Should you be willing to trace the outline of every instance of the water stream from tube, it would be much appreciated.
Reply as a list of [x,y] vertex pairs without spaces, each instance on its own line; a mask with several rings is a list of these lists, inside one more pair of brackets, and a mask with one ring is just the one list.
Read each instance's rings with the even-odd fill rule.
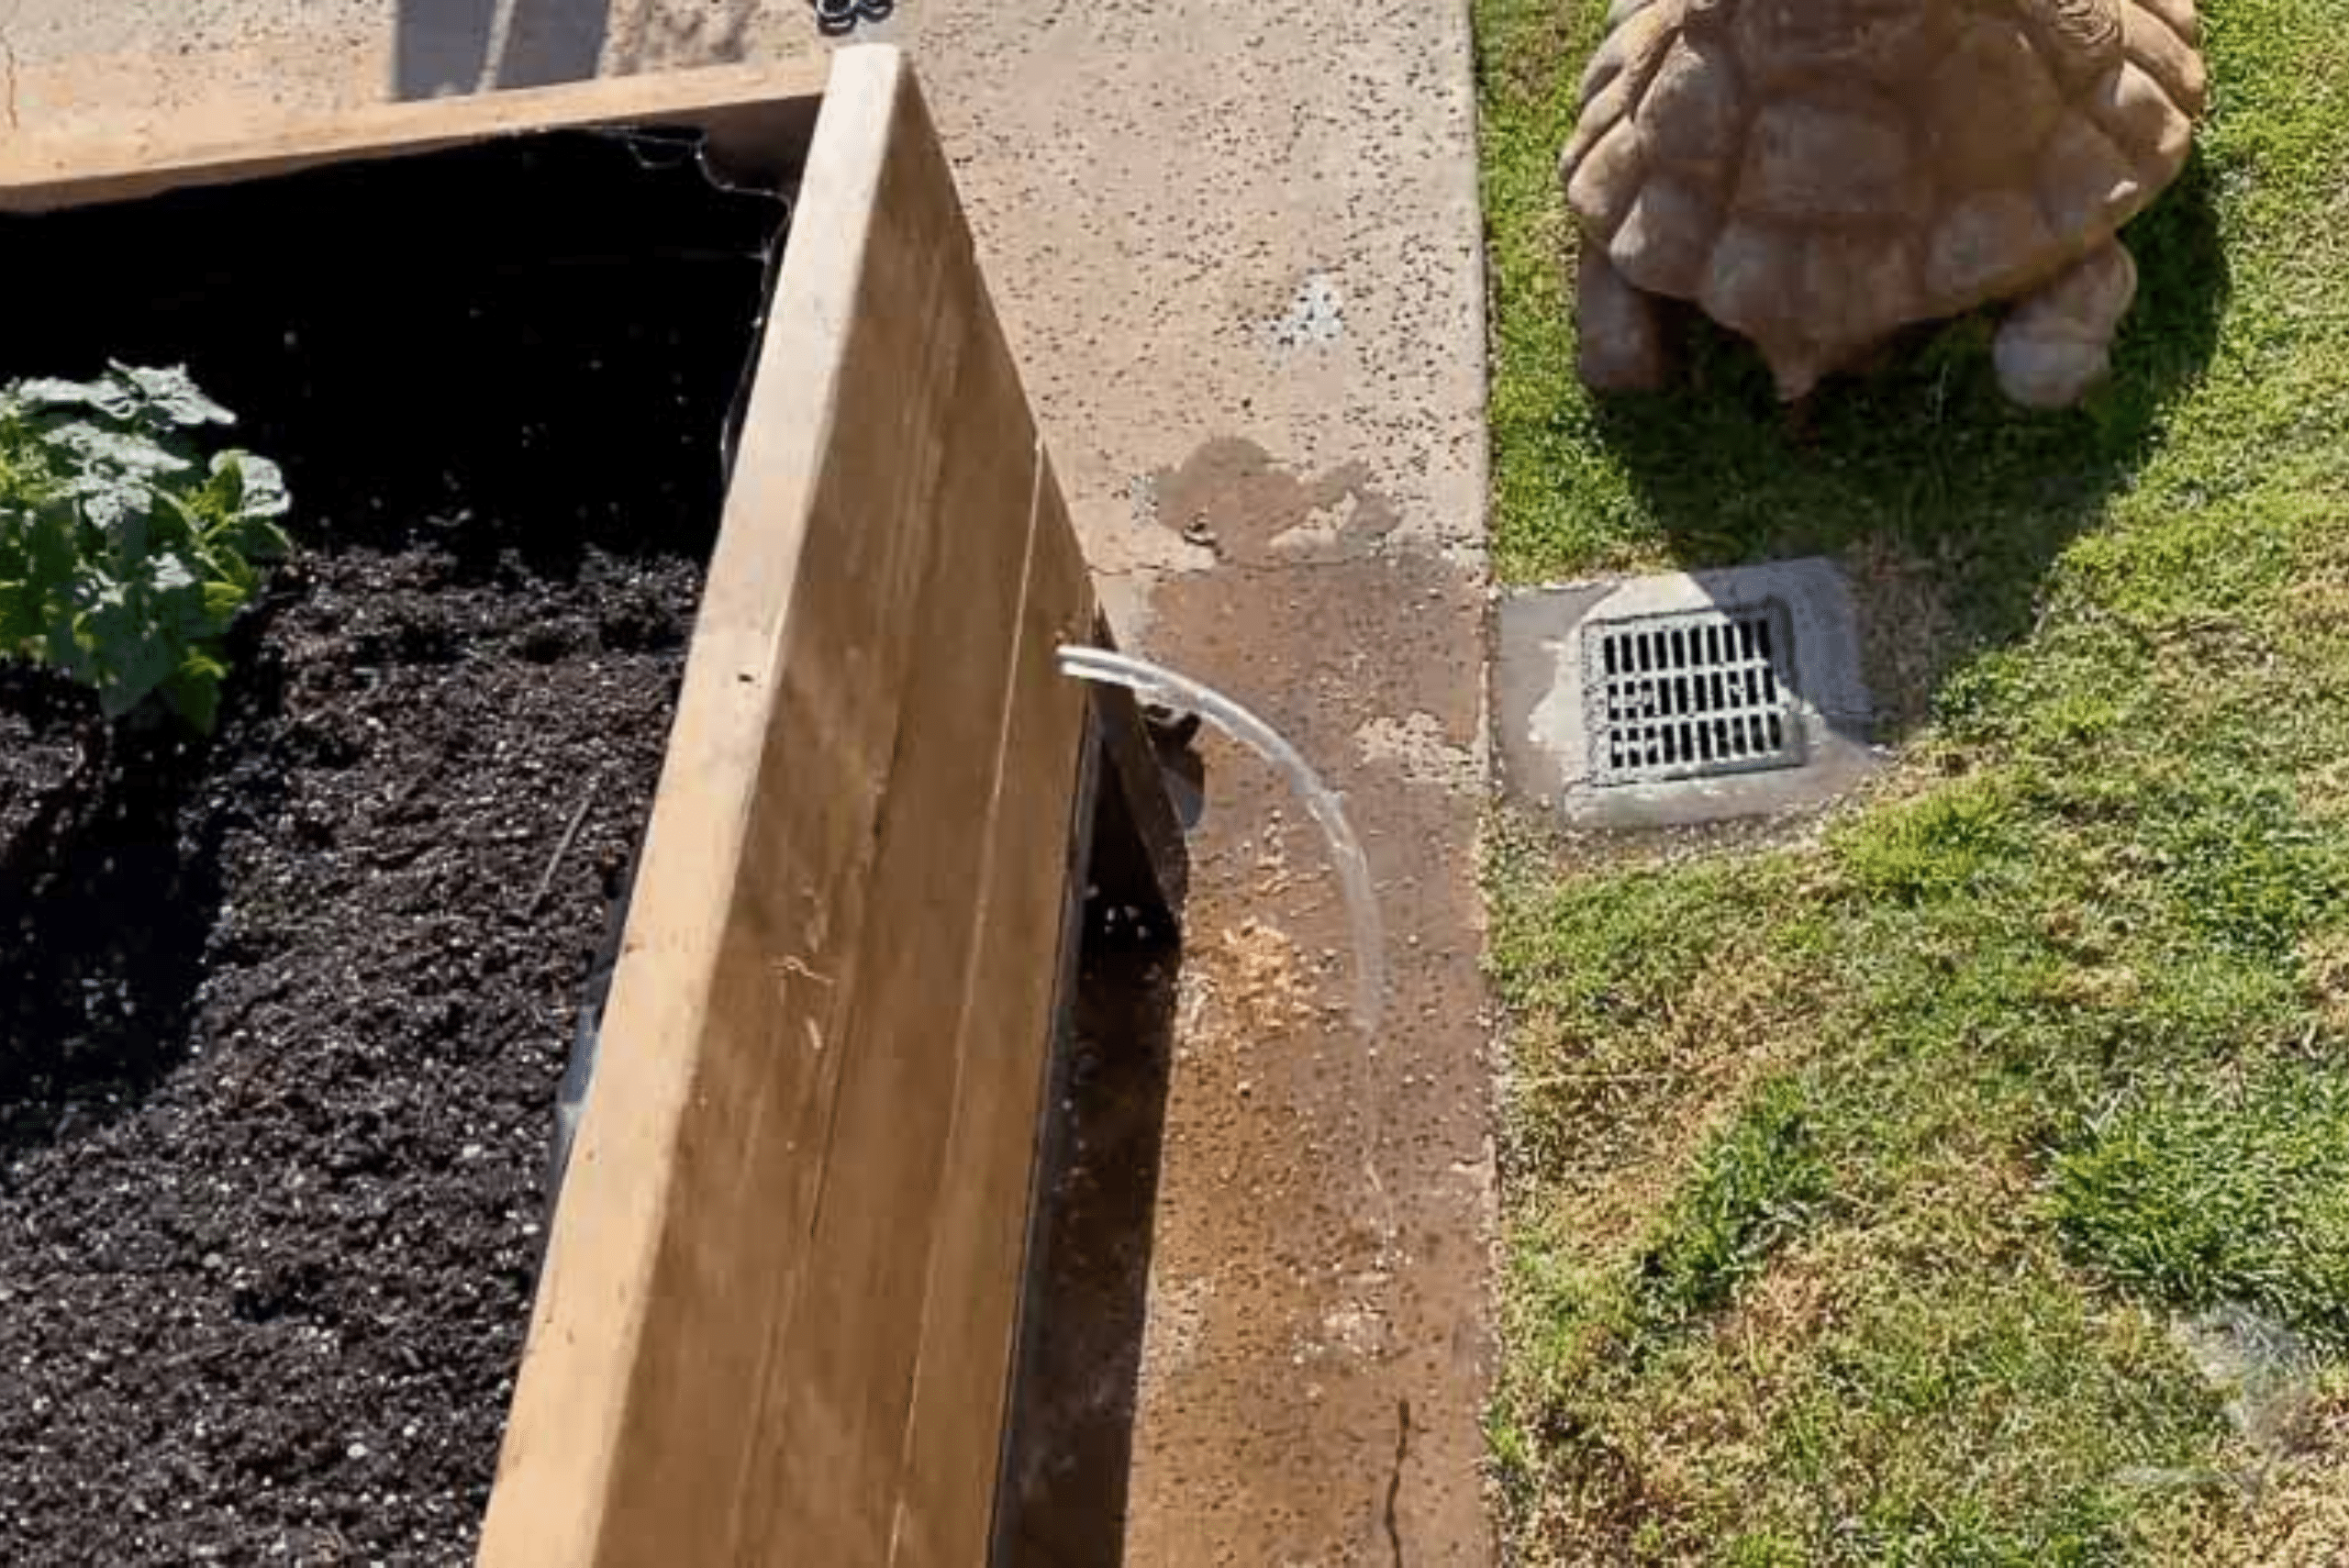
[[[1058,651],[1059,666],[1073,678],[1130,689],[1142,700],[1198,717],[1265,759],[1285,775],[1326,838],[1348,914],[1356,964],[1352,1019],[1364,1036],[1375,1040],[1387,984],[1384,931],[1367,860],[1337,793],[1328,788],[1295,748],[1270,725],[1236,702],[1197,681],[1145,661],[1084,646],[1063,646]],[[558,1094],[557,1128],[545,1187],[551,1213],[559,1195],[596,1062],[604,1004],[618,959],[637,869],[632,863],[620,893],[610,909],[605,939],[591,973],[577,1030]],[[1379,1137],[1375,1116],[1364,1153],[1364,1171],[1382,1216],[1382,1240],[1394,1236],[1390,1203],[1371,1155]]]
[[1278,731],[1240,704],[1204,684],[1162,666],[1115,652],[1081,646],[1062,646],[1057,654],[1063,672],[1078,680],[1125,687],[1143,701],[1197,717],[1261,756],[1285,775],[1325,836],[1348,913],[1356,966],[1353,1019],[1365,1036],[1375,1037],[1382,1014],[1386,981],[1384,932],[1366,856],[1344,810],[1341,795],[1328,788],[1306,761]]

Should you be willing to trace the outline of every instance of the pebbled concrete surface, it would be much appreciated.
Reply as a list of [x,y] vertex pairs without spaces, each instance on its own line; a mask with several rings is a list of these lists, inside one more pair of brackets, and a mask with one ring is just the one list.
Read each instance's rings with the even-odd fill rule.
[[1128,1550],[1133,1563],[1476,1563],[1489,1557],[1476,1427],[1490,1357],[1486,1293],[1492,1173],[1473,841],[1486,772],[1479,751],[1482,576],[1447,552],[1364,463],[1301,471],[1238,437],[1209,441],[1157,477],[1162,522],[1212,539],[1218,565],[1159,586],[1151,651],[1254,705],[1340,786],[1372,862],[1388,936],[1384,1021],[1366,1040],[1346,1017],[1354,958],[1321,838],[1282,781],[1226,746],[1209,749],[1205,829],[1195,840],[1194,883],[1162,1171]]
[[[1165,1108],[1129,1480],[1115,1518],[1066,1539],[1116,1540],[1134,1564],[1476,1563],[1491,1557],[1476,1420],[1488,1379],[1493,1158],[1473,846],[1484,798],[1484,326],[1466,0],[1365,0],[1308,8],[1219,0],[901,0],[895,18],[859,36],[906,44],[917,60],[948,140],[990,275],[1086,545],[1127,641],[1228,689],[1279,724],[1344,794],[1374,862],[1389,936],[1386,1024],[1367,1042],[1346,1021],[1345,924],[1305,814],[1255,762],[1212,743]],[[118,134],[169,124],[822,49],[805,0],[0,0],[0,65],[10,135]]]

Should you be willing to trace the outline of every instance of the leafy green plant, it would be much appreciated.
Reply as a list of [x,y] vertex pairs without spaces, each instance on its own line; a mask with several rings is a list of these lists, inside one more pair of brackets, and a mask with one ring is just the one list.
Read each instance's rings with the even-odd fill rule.
[[266,460],[236,449],[203,453],[200,432],[233,423],[233,415],[199,391],[184,370],[115,366],[95,382],[28,379],[0,388],[0,654],[51,666],[94,689],[107,718],[118,717],[153,695],[201,731],[212,728],[227,663],[221,644],[228,628],[262,585],[258,565],[291,549],[280,521],[291,506],[279,470]]

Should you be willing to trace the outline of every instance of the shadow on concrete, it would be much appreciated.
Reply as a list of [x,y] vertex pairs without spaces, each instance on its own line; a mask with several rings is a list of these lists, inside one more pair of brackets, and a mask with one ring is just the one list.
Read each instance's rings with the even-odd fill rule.
[[[763,0],[633,0],[627,22],[615,28],[612,71],[618,75],[664,69],[740,62],[750,57],[750,29],[759,15]],[[613,0],[616,8],[624,1]]]
[[1942,678],[1957,662],[2030,630],[2046,569],[2076,534],[2095,523],[2155,451],[2164,411],[2198,378],[2213,352],[2231,285],[2212,202],[2213,175],[2198,154],[2170,192],[2122,235],[2140,269],[2140,291],[2116,346],[2113,377],[2079,409],[2056,415],[2024,412],[2005,402],[1991,373],[1992,312],[1919,328],[1891,344],[1871,373],[1833,380],[1792,409],[1777,404],[1767,370],[1750,346],[1688,312],[1682,385],[1664,394],[1601,400],[1596,433],[1620,462],[1679,563],[1693,568],[1818,554],[1841,560],[1858,596],[1880,739],[1896,739],[1926,719]]
[[513,0],[502,43],[496,35],[500,0],[399,0],[395,18],[394,95],[405,101],[499,88],[539,86],[592,78],[599,72],[610,28],[610,0]]
[[1055,1130],[1044,1152],[1043,1207],[1024,1316],[1028,1324],[1015,1385],[993,1562],[1027,1568],[1093,1568],[1122,1560],[1165,1108],[1173,1061],[1178,952],[1170,945],[1087,940],[1065,1079],[1049,1114]]

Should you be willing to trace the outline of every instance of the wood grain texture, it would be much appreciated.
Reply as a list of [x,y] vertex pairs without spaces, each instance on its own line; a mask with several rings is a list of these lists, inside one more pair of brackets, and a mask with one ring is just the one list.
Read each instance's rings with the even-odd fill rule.
[[606,1029],[606,1058],[584,1123],[514,1410],[482,1560],[495,1563],[983,1562],[992,1509],[1037,1140],[1063,954],[1086,698],[1052,668],[1053,648],[1090,630],[1093,597],[919,94],[893,52],[843,54],[816,135]]
[[704,128],[715,152],[751,172],[776,172],[806,145],[825,90],[825,63],[811,59],[604,79],[463,97],[366,106],[307,122],[253,117],[250,108],[230,118],[176,123],[166,132],[120,139],[28,138],[0,143],[0,210],[28,211],[139,197],[165,190],[256,178],[324,163],[416,153],[524,131],[655,124]]
[[938,1193],[922,1310],[922,1336],[891,1520],[891,1563],[952,1568],[985,1562],[1026,1270],[1039,1127],[1057,1109],[1045,1101],[1060,990],[1074,984],[1074,945],[1082,890],[1078,847],[1084,828],[1069,814],[1036,810],[1028,797],[1045,784],[1039,758],[1071,767],[1072,784],[1092,729],[1087,706],[1064,703],[1053,651],[1091,630],[1085,573],[1048,473],[1041,484],[1052,506],[1030,543],[1030,584],[1004,706],[1003,766],[992,811],[988,874],[982,885],[983,917],[956,999],[958,1041],[954,1103],[943,1152],[949,1178]]

